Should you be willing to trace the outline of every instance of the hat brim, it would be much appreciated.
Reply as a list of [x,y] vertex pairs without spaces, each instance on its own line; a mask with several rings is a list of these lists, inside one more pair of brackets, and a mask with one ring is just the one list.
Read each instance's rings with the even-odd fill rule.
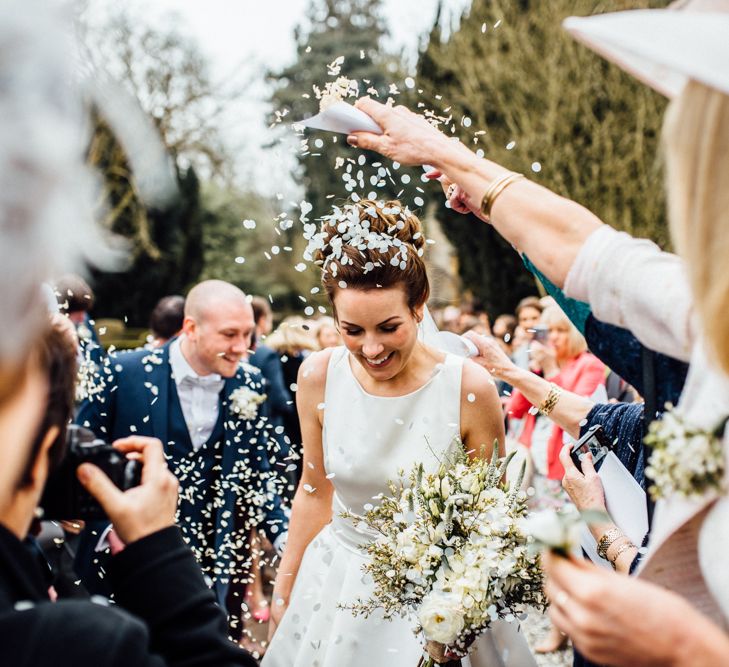
[[563,27],[576,39],[667,97],[672,98],[679,94],[690,78],[729,95],[729,14],[713,12],[696,12],[661,9],[657,10],[634,10],[583,17],[570,17],[564,20]]

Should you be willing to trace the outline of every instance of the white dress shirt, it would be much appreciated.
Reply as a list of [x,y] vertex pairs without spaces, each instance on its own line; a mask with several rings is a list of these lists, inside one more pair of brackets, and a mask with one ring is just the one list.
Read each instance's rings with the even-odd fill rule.
[[181,342],[184,338],[184,334],[171,343],[169,351],[170,364],[182,410],[194,450],[198,451],[211,435],[219,416],[219,395],[226,381],[218,374],[212,374],[205,376],[201,376],[196,373],[185,358],[181,349]]

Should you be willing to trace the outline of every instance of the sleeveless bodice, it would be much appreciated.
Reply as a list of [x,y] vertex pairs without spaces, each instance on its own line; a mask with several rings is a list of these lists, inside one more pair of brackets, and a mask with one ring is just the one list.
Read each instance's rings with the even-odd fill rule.
[[[361,514],[369,504],[376,504],[372,497],[387,491],[387,481],[396,478],[399,470],[409,471],[415,463],[422,462],[427,471],[435,470],[444,456],[454,445],[454,439],[460,436],[460,396],[463,359],[447,354],[444,362],[436,365],[429,380],[417,390],[400,397],[380,397],[367,393],[354,376],[351,365],[355,363],[344,346],[332,351],[327,374],[322,438],[326,471],[335,489],[335,501],[356,514]],[[334,506],[334,516],[342,510]]]
[[[345,347],[333,349],[327,370],[322,439],[325,469],[334,489],[332,520],[308,545],[296,577],[288,608],[264,658],[261,667],[354,667],[415,665],[422,655],[421,639],[413,633],[413,619],[396,617],[385,621],[379,608],[368,617],[354,615],[345,606],[373,595],[372,577],[362,572],[369,559],[360,547],[374,537],[340,515],[346,509],[357,515],[378,502],[377,494],[388,493],[387,482],[396,478],[400,469],[407,474],[415,464],[422,463],[427,471],[434,471],[456,444],[455,438],[460,435],[460,405],[463,359],[450,355],[435,367],[429,381],[412,393],[397,397],[378,397],[365,392],[351,370],[354,363]],[[477,660],[464,659],[464,665],[472,667],[536,667],[515,624],[502,623],[478,640]]]

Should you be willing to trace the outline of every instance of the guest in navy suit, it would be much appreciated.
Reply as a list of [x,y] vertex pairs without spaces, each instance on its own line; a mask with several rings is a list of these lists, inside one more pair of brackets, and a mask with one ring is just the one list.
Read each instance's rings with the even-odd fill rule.
[[[178,524],[223,606],[230,582],[247,576],[246,565],[249,559],[248,536],[252,528],[262,527],[274,545],[281,546],[288,522],[280,507],[275,480],[270,464],[273,454],[260,371],[242,361],[249,347],[254,326],[253,312],[242,291],[223,281],[205,281],[192,288],[186,300],[182,335],[157,350],[140,350],[111,357],[103,370],[104,390],[90,395],[80,408],[76,422],[92,429],[98,436],[109,441],[132,434],[154,436],[163,442],[170,466],[180,482]],[[85,550],[79,550],[79,572],[90,591],[105,592],[98,578],[104,571],[88,572],[93,550],[104,546],[98,525],[86,535]],[[240,612],[240,600],[236,611],[229,608],[232,623]]]
[[89,312],[94,307],[94,294],[90,286],[81,276],[74,274],[65,274],[55,281],[54,290],[61,312],[67,315],[74,325],[80,342],[93,344],[99,346],[100,342],[92,320],[90,319]]
[[265,338],[272,332],[273,318],[271,308],[267,300],[256,296],[251,299],[255,322],[255,340],[254,351],[249,360],[251,364],[260,370],[265,382],[269,419],[279,444],[276,469],[288,477],[287,497],[292,497],[295,490],[295,484],[285,472],[288,457],[291,446],[291,435],[285,431],[286,421],[298,418],[292,395],[286,385],[282,361],[277,352],[265,344]]

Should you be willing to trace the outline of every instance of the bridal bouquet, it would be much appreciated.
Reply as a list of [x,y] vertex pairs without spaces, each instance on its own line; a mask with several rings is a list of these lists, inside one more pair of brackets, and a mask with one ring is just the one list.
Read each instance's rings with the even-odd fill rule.
[[462,446],[432,474],[426,474],[421,464],[388,485],[391,495],[380,496],[380,504],[361,516],[345,513],[355,524],[363,524],[378,536],[364,548],[371,558],[364,569],[374,578],[373,596],[348,606],[354,613],[368,615],[376,609],[383,609],[386,619],[398,615],[418,619],[414,631],[424,635],[430,665],[447,661],[446,654],[465,655],[470,644],[497,619],[512,620],[531,606],[542,608],[546,606],[538,554],[529,547],[530,538],[520,528],[526,512],[526,496],[519,489],[520,479],[511,490],[501,482],[510,458],[499,460],[497,447],[491,460],[469,459]]

